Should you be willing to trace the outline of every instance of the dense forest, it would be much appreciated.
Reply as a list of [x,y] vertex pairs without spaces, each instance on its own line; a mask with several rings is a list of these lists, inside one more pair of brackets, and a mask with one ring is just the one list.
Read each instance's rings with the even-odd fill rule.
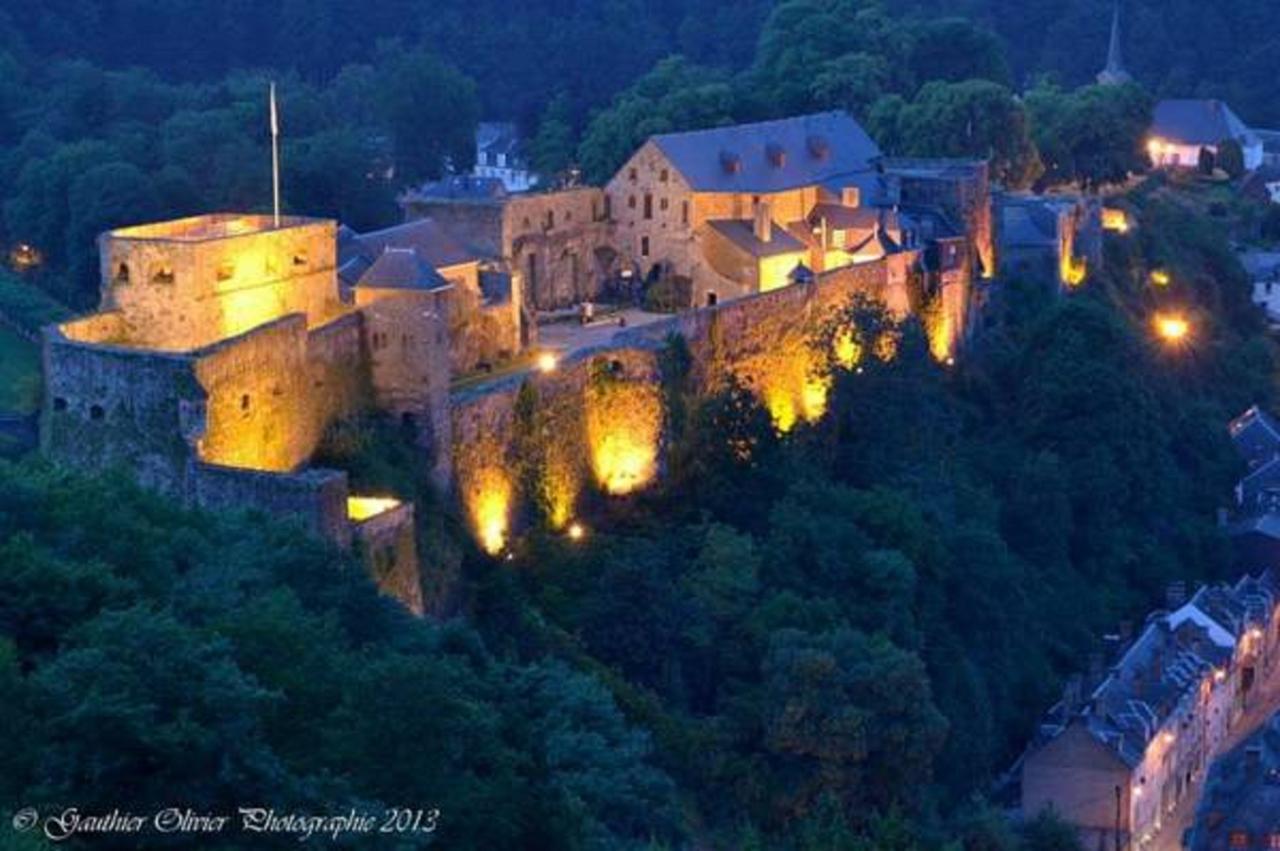
[[[533,530],[505,562],[486,557],[426,484],[425,464],[391,427],[370,418],[334,430],[322,460],[347,468],[354,483],[416,500],[429,564],[455,581],[456,622],[417,621],[378,596],[353,562],[291,528],[258,517],[182,512],[118,476],[91,481],[30,458],[0,462],[0,821],[19,806],[146,810],[167,804],[213,809],[260,804],[315,813],[386,806],[440,808],[437,848],[1076,851],[1071,833],[1049,819],[1014,828],[1002,817],[999,781],[1067,674],[1080,670],[1098,635],[1148,610],[1171,579],[1203,580],[1230,570],[1230,552],[1213,518],[1239,472],[1223,424],[1249,404],[1275,402],[1275,357],[1228,241],[1235,207],[1213,187],[1152,177],[1124,196],[1138,228],[1107,240],[1105,266],[1067,299],[1020,281],[1003,282],[983,334],[953,367],[934,362],[918,322],[894,323],[875,303],[851,302],[843,315],[866,352],[855,369],[837,362],[826,417],[780,436],[748,387],[695,396],[678,337],[664,351],[668,470],[660,487],[624,501],[595,500],[585,541]],[[45,261],[28,280],[77,309],[96,300],[95,234],[117,224],[221,208],[264,208],[270,197],[265,85],[279,81],[284,119],[286,200],[291,208],[368,227],[394,220],[397,190],[469,162],[473,124],[482,117],[518,120],[548,173],[579,165],[590,180],[606,175],[646,134],[826,108],[849,108],[892,153],[991,156],[997,178],[1011,186],[1115,184],[1143,166],[1140,142],[1154,95],[1225,95],[1249,121],[1280,124],[1274,79],[1262,59],[1280,45],[1280,23],[1259,0],[1209,7],[1151,0],[1125,3],[1127,60],[1142,86],[1088,86],[1104,57],[1111,2],[795,0],[582,0],[384,0],[358,5],[321,0],[49,0],[0,10],[0,243],[30,242]],[[1175,300],[1195,329],[1187,345],[1168,348],[1149,333],[1152,311]],[[223,836],[202,848],[276,847]],[[43,847],[3,829],[0,849]],[[1175,282],[1161,291],[1146,283],[1157,266]],[[423,847],[406,836],[359,847]],[[28,298],[27,311],[48,317],[58,306]]]

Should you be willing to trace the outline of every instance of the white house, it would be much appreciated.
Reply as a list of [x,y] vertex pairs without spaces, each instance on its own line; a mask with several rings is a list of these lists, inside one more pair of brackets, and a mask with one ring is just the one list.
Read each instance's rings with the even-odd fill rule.
[[522,150],[521,140],[515,124],[504,122],[481,122],[476,128],[476,164],[472,173],[477,177],[500,179],[508,192],[520,192],[530,190],[537,182],[537,177],[531,170]]
[[1197,167],[1201,149],[1207,149],[1216,155],[1219,144],[1228,139],[1233,139],[1239,142],[1243,151],[1245,170],[1252,171],[1263,165],[1264,147],[1262,138],[1245,124],[1224,102],[1216,100],[1163,100],[1156,105],[1148,141],[1148,152],[1154,165],[1158,167]]

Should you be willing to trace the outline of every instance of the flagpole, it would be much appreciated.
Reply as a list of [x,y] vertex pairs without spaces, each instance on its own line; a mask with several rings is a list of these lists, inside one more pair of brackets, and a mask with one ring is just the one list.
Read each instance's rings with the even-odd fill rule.
[[279,124],[274,81],[270,85],[270,125],[272,140],[273,186],[273,202],[274,228],[280,228],[280,168],[279,145]]

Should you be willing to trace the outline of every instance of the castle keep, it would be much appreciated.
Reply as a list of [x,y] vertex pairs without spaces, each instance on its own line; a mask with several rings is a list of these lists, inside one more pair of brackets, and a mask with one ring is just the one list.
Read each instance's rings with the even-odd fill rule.
[[[314,531],[345,546],[361,540],[367,523],[341,472],[307,468],[329,423],[372,403],[447,428],[443,399],[447,384],[448,344],[441,317],[438,288],[369,288],[355,300],[340,293],[335,272],[335,223],[289,216],[276,226],[268,216],[208,215],[109,232],[100,239],[103,311],[45,330],[46,405],[42,418],[42,448],[50,456],[90,470],[122,466],[133,470],[142,484],[197,506],[259,508],[302,517]],[[385,572],[417,570],[399,556],[413,548],[395,537],[412,535],[412,511],[406,505],[393,532],[378,523],[378,549],[365,555]],[[405,603],[420,609],[420,596]]]
[[[454,178],[404,195],[405,224],[364,234],[319,218],[216,214],[113,230],[101,237],[101,311],[45,330],[46,401],[41,420],[43,450],[52,457],[86,469],[129,468],[143,484],[195,506],[257,508],[302,517],[312,530],[344,547],[357,546],[382,588],[422,611],[412,507],[379,494],[351,494],[345,473],[310,466],[326,432],[336,421],[371,408],[391,415],[414,432],[440,486],[452,493],[484,549],[499,553],[520,525],[524,506],[536,503],[555,529],[570,523],[588,491],[612,497],[644,488],[661,475],[664,420],[657,352],[672,333],[687,341],[697,386],[712,391],[731,376],[753,387],[781,432],[823,415],[827,389],[807,340],[818,322],[857,292],[879,299],[897,316],[926,309],[931,349],[939,360],[950,359],[968,334],[995,264],[986,163],[966,161],[887,161],[857,124],[842,112],[653,138],[644,144],[606,186],[514,195],[481,178]],[[636,316],[633,328],[614,318],[570,324],[556,311],[603,299]],[[636,310],[645,289],[658,284],[682,293],[683,308],[666,318]],[[530,396],[543,440],[522,438],[521,395]],[[538,476],[518,475],[536,451]]]

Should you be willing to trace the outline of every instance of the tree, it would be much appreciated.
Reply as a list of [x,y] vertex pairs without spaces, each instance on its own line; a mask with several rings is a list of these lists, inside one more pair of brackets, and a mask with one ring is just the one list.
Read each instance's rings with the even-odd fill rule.
[[571,120],[569,98],[562,92],[548,105],[539,122],[538,129],[531,146],[532,162],[535,171],[548,178],[566,172],[575,155],[574,135]]
[[724,74],[693,65],[681,56],[663,59],[647,74],[618,96],[610,107],[595,114],[586,128],[578,150],[578,157],[587,180],[600,183],[606,182],[649,136],[666,132],[697,129],[729,123],[734,115],[734,94]]
[[1003,45],[998,36],[965,18],[954,17],[927,19],[910,27],[911,44],[908,61],[915,80],[957,82],[979,79],[1006,86],[1010,85],[1012,81]]
[[99,274],[96,239],[99,234],[117,227],[153,219],[158,206],[150,178],[132,164],[115,162],[98,165],[85,171],[72,182],[66,198],[70,209],[66,240],[70,257],[68,267],[77,286],[75,304],[93,305],[99,291]]
[[1216,158],[1214,153],[1209,147],[1200,147],[1197,159],[1197,169],[1199,173],[1205,176],[1212,176],[1217,168]]
[[931,701],[926,673],[919,659],[884,640],[846,629],[817,634],[784,629],[773,636],[762,670],[766,692],[764,727],[766,743],[786,812],[804,811],[828,794],[838,801],[848,817],[855,819],[868,808],[883,809],[896,803],[908,806],[919,803],[919,798],[908,791],[928,781],[933,759],[945,736],[946,724]]
[[479,114],[479,103],[474,82],[425,48],[407,49],[398,46],[384,51],[378,63],[382,81],[379,91],[381,116],[391,134],[398,179],[410,182],[441,176],[447,169],[466,170],[474,163],[474,132]]
[[1236,139],[1225,139],[1217,145],[1217,163],[1230,178],[1234,180],[1241,178],[1246,172],[1243,148]]
[[1034,138],[1046,168],[1041,182],[1045,184],[1079,183],[1088,191],[1106,184],[1122,183],[1130,174],[1143,171],[1146,167],[1145,140],[1151,121],[1151,100],[1144,90],[1135,85],[1113,86],[1086,86],[1071,92],[1063,92],[1055,86],[1042,82],[1025,96]]
[[983,80],[970,80],[959,83],[932,82],[925,85],[911,102],[900,105],[894,117],[886,105],[873,109],[874,121],[884,132],[882,140],[892,152],[908,155],[926,156],[979,157],[991,159],[992,178],[1011,187],[1027,187],[1043,173],[1043,166],[1032,139],[1025,107],[1005,87]]

